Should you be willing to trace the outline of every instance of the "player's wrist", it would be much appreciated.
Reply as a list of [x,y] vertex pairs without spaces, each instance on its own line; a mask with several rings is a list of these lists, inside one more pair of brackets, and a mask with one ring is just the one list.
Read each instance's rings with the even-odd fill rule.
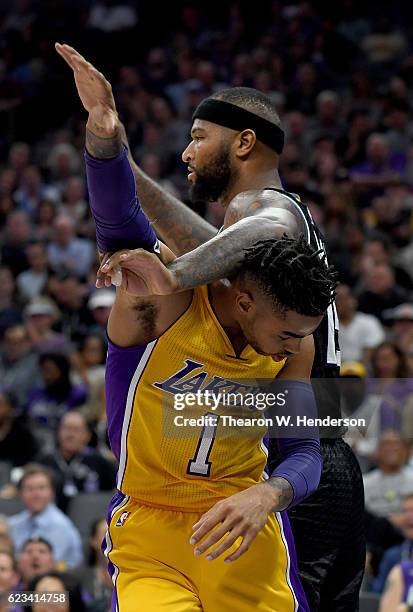
[[109,128],[106,124],[103,128],[102,126],[89,116],[86,126],[86,131],[85,144],[87,152],[93,157],[97,159],[111,159],[117,157],[122,150],[123,145],[118,128],[118,120],[116,117]]
[[86,125],[87,130],[93,134],[96,137],[104,139],[108,139],[119,138],[119,134],[120,130],[119,125],[120,125],[118,117],[116,113],[110,109],[106,109],[104,112],[96,113],[90,112]]
[[261,502],[266,511],[268,515],[277,510],[280,503],[280,496],[281,492],[277,488],[273,487],[267,483],[263,483],[256,486],[260,489],[261,497]]
[[[294,498],[294,491],[292,486],[284,477],[275,476],[268,479],[262,486],[268,490],[268,499],[269,503],[272,502],[271,511],[282,511],[289,507]],[[270,496],[270,491],[272,491],[272,496]]]

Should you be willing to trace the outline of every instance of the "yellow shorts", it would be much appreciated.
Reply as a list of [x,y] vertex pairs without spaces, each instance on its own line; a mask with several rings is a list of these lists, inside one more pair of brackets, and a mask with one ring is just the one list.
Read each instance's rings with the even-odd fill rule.
[[[201,514],[187,513],[144,506],[121,493],[117,493],[111,503],[108,513],[108,532],[102,547],[109,561],[109,569],[115,586],[112,607],[114,612],[307,612],[308,608],[297,574],[295,555],[287,518],[283,513],[272,514],[265,527],[257,536],[246,553],[233,563],[223,563],[229,551],[214,561],[206,561],[205,554],[200,557],[194,557],[194,547],[188,543],[193,531],[192,527],[200,518]],[[231,551],[239,547],[237,542]]]

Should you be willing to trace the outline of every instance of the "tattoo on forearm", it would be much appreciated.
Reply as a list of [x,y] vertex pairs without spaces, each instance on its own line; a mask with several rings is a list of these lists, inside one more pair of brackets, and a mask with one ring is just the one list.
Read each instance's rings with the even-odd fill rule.
[[195,250],[180,257],[167,266],[175,274],[177,281],[177,290],[181,291],[221,279],[230,277],[238,271],[244,256],[244,249],[253,245],[260,240],[275,239],[282,236],[286,228],[270,223],[266,219],[250,217],[239,222],[236,227],[231,227],[221,234]]
[[186,205],[165,190],[149,177],[137,166],[132,157],[124,127],[121,123],[119,130],[120,136],[127,148],[129,158],[135,177],[138,195],[142,207],[162,240],[178,255],[189,252],[214,237],[218,233],[216,229]]
[[122,149],[122,140],[119,131],[112,137],[101,137],[92,132],[86,127],[86,148],[89,154],[98,159],[110,159],[116,157]]
[[276,513],[285,509],[289,506],[293,499],[294,493],[292,487],[289,482],[285,479],[281,477],[274,477],[269,479],[265,482],[278,491],[280,491],[280,495],[278,505],[273,509]]

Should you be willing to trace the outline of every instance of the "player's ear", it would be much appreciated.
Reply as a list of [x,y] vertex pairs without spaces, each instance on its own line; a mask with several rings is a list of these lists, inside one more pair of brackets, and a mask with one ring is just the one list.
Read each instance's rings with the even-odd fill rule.
[[256,142],[256,135],[254,131],[250,129],[244,129],[237,137],[237,147],[236,154],[239,158],[243,158],[247,156],[252,150]]
[[252,314],[252,312],[255,308],[255,304],[252,295],[248,291],[244,290],[243,291],[239,291],[236,297],[236,305],[239,313],[243,315],[247,315]]

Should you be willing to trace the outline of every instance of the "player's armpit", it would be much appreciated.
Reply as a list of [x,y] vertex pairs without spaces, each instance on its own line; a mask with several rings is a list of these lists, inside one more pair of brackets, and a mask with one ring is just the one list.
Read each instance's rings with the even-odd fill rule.
[[[152,286],[156,286],[159,291],[162,283],[167,281],[167,269],[159,257],[142,249],[137,249],[130,251],[126,250],[118,252],[111,256],[104,267],[105,274],[112,277],[120,277],[121,283],[117,288],[116,299],[108,321],[108,335],[112,342],[122,347],[127,347],[149,342],[158,337],[184,313],[191,301],[192,297],[191,291],[181,293],[176,295],[154,296]],[[167,261],[175,256],[163,244],[161,256]]]

